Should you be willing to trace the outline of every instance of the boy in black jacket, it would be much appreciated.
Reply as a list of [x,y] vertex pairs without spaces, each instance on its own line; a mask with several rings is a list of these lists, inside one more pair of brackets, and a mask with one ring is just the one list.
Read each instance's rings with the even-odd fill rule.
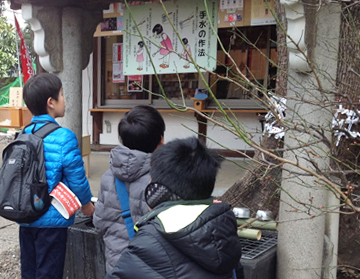
[[137,279],[149,278],[154,279],[160,278],[195,279],[229,278],[233,278],[233,269],[237,267],[241,256],[241,247],[237,232],[236,218],[227,203],[214,203],[211,194],[214,188],[216,176],[221,162],[220,157],[195,138],[173,140],[158,149],[152,154],[150,174],[152,179],[145,192],[145,198],[152,211],[138,221],[135,227],[137,233],[121,256],[112,272],[107,274],[106,278]]

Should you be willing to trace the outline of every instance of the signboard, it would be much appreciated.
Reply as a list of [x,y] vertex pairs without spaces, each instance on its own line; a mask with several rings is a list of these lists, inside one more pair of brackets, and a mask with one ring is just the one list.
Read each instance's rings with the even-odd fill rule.
[[251,4],[251,0],[236,0],[232,1],[228,0],[220,0],[219,7],[219,13],[218,28],[240,27],[250,25],[250,12],[246,12],[250,10]]
[[228,9],[238,9],[242,10],[244,6],[244,4],[243,0],[220,0],[220,8],[221,10]]
[[9,94],[9,106],[14,107],[22,107],[23,105],[23,88],[21,87],[10,87]]
[[[145,5],[133,6],[130,8],[135,20],[136,26],[127,8],[124,12],[124,40],[123,49],[124,75],[149,74],[154,74],[155,70],[158,74],[171,73],[179,73],[196,72],[195,67],[189,61],[191,55],[200,66],[210,70],[214,70],[216,66],[218,9],[219,3],[217,0],[207,0],[207,7],[206,8],[203,0],[184,0],[180,1],[173,1],[164,3],[169,16],[167,17],[160,3],[154,3]],[[179,38],[169,21],[173,23],[180,36]],[[137,30],[136,24],[144,39],[142,40]],[[215,29],[215,34],[212,29],[211,24]],[[153,67],[151,61],[153,62],[155,69]],[[145,50],[148,48],[149,53]]]
[[128,92],[140,92],[142,91],[143,81],[143,76],[141,75],[132,75],[128,76]]
[[251,25],[265,25],[276,24],[276,21],[272,14],[271,10],[275,12],[275,1],[273,0],[252,0],[251,3]]

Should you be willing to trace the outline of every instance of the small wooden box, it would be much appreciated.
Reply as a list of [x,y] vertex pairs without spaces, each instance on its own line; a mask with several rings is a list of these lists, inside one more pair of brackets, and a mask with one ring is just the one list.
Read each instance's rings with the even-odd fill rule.
[[0,125],[1,127],[10,128],[20,128],[22,124],[21,117],[21,108],[13,107],[0,107]]
[[22,126],[26,126],[26,125],[30,124],[31,120],[33,116],[29,109],[25,107],[23,107],[21,113],[22,122]]
[[191,98],[194,102],[193,107],[198,110],[200,110],[200,111],[205,109],[206,107],[206,99],[202,100],[197,99],[195,98]]

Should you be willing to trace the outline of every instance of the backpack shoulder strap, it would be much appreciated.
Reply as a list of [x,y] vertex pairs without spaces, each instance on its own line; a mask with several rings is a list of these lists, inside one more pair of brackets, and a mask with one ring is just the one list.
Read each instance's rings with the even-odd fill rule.
[[43,139],[48,135],[54,131],[60,128],[61,127],[57,124],[52,122],[48,122],[36,131],[32,134],[34,134],[42,138]]
[[122,216],[126,225],[130,241],[134,236],[135,234],[134,229],[134,225],[132,220],[131,215],[129,204],[129,197],[127,189],[125,183],[117,178],[115,178],[115,181],[116,189],[119,199],[122,211]]

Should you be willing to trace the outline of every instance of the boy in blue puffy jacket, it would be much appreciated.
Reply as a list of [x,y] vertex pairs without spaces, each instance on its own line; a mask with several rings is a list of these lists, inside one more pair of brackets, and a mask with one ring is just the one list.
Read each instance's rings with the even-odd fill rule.
[[[41,278],[62,279],[66,252],[67,232],[67,228],[74,223],[74,216],[66,219],[51,205],[47,212],[34,222],[29,224],[20,224],[19,237],[20,241],[21,263],[21,271],[23,279],[37,279]],[[46,174],[49,194],[60,181],[70,188],[79,199],[82,205],[81,210],[86,216],[91,216],[94,211],[94,206],[91,202],[92,194],[86,177],[80,150],[76,136],[72,131],[66,128],[60,127],[45,137],[43,141]],[[56,123],[55,118],[64,116],[65,110],[65,101],[61,81],[57,76],[47,73],[42,73],[34,76],[27,81],[23,89],[24,100],[28,108],[34,116],[32,119],[32,124],[25,129],[25,133],[31,133],[37,130],[48,122]]]

